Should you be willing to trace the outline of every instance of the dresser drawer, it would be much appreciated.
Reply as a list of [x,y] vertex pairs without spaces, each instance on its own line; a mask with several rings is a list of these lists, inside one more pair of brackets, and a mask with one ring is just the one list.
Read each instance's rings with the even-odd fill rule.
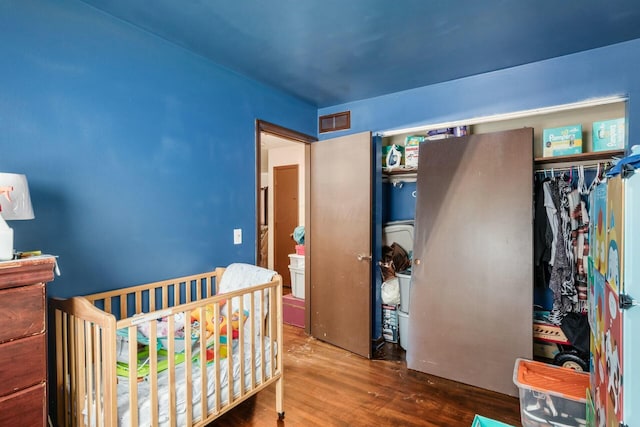
[[47,420],[46,388],[45,384],[39,384],[37,385],[8,396],[0,397],[0,426],[46,426]]
[[0,387],[0,396],[4,396],[19,390],[45,381],[46,377],[46,359],[45,338],[44,334],[37,335],[25,338],[0,344]]
[[36,334],[43,332],[45,327],[45,284],[35,284],[37,285],[19,287],[0,290],[0,343],[6,341]]

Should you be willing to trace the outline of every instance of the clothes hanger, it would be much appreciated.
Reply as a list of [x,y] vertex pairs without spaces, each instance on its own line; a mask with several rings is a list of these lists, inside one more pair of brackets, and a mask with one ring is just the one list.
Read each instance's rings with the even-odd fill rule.
[[593,180],[588,189],[588,192],[591,192],[595,186],[597,186],[600,181],[601,167],[600,161],[599,163],[598,161],[597,166],[596,174]]
[[577,189],[578,187],[579,194],[583,195],[588,194],[588,190],[585,185],[584,176],[584,166],[579,164],[578,169],[578,178]]

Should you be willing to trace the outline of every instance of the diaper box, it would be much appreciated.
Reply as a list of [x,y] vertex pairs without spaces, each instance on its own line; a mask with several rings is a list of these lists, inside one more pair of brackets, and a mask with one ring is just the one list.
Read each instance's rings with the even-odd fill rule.
[[582,125],[571,125],[557,128],[548,128],[543,130],[543,157],[549,157],[582,153]]
[[417,135],[419,136],[407,136],[405,139],[405,147],[404,151],[405,159],[405,168],[418,168],[419,148],[420,144],[424,141],[426,137]]
[[593,145],[592,149],[594,152],[601,151],[624,149],[625,143],[625,119],[623,118],[603,121],[597,121],[593,123],[593,132],[592,137]]

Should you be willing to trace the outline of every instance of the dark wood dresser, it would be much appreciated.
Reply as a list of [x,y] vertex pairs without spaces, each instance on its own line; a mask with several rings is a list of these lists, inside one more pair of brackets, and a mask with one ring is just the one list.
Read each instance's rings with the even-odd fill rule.
[[55,258],[51,256],[40,256],[21,260],[0,262],[0,427],[11,426],[47,426],[47,399],[46,395],[47,361],[46,325],[45,317],[46,299],[45,283],[53,279]]

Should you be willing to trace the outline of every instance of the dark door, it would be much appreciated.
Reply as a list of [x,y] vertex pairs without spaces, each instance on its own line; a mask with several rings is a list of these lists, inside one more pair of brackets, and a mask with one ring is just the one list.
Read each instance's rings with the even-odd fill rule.
[[517,390],[511,379],[516,358],[532,358],[532,295],[533,291],[532,238],[532,128],[427,142],[420,147],[417,189],[413,276],[409,317],[409,342],[407,362],[409,368],[507,394],[517,395]]
[[273,167],[274,197],[274,268],[282,277],[284,285],[291,285],[290,273],[288,268],[289,262],[289,254],[295,253],[295,242],[291,235],[295,229],[299,224],[298,165]]
[[318,142],[311,144],[311,173],[310,214],[311,224],[308,259],[310,263],[310,296],[309,300],[311,332],[312,336],[365,357],[370,357],[371,351],[372,296],[371,289],[372,171],[372,149],[371,134],[367,132]]

